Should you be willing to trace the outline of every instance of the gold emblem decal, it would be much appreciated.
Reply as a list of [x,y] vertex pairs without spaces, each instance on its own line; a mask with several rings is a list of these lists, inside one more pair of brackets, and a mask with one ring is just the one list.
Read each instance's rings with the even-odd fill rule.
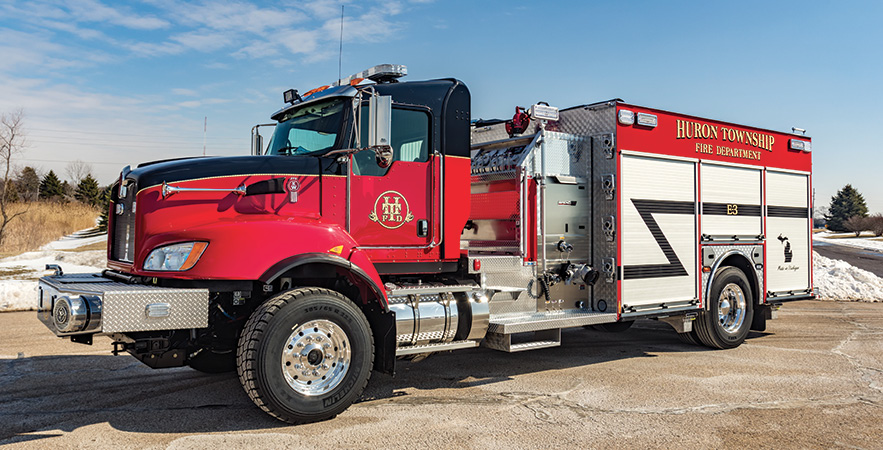
[[379,195],[375,202],[373,210],[369,215],[369,219],[388,229],[395,229],[415,219],[409,208],[408,202],[403,195],[395,191],[386,191]]
[[727,204],[727,215],[738,215],[738,205],[734,204]]

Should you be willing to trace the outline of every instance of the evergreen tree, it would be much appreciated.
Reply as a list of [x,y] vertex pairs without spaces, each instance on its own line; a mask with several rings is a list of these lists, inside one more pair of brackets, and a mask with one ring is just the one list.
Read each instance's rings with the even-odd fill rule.
[[51,200],[62,200],[64,195],[64,191],[62,183],[54,172],[51,169],[48,174],[44,177],[40,183],[39,192],[39,198]]
[[100,195],[98,182],[88,173],[77,185],[74,196],[76,200],[94,206],[98,204]]
[[74,194],[74,187],[65,179],[62,183],[62,196],[61,200],[67,202]]
[[99,197],[98,207],[100,211],[100,217],[98,225],[99,230],[105,232],[107,231],[108,223],[109,208],[111,193],[111,185],[103,188],[102,187]]
[[828,213],[825,216],[827,223],[829,229],[835,231],[847,231],[845,223],[848,219],[854,216],[867,217],[868,211],[864,198],[858,191],[849,184],[847,184],[832,198]]
[[34,168],[26,165],[20,172],[16,180],[16,186],[23,201],[34,201],[39,197],[40,187],[40,178]]

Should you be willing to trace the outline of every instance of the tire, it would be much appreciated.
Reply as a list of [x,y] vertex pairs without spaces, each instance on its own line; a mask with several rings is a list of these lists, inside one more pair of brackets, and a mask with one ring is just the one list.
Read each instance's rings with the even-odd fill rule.
[[282,293],[262,304],[251,316],[240,336],[237,355],[237,368],[241,384],[254,403],[270,415],[288,423],[299,424],[327,420],[342,412],[358,399],[370,378],[374,356],[374,348],[370,326],[362,311],[344,296],[331,290],[316,288],[299,288]]
[[749,332],[753,318],[753,305],[754,301],[748,279],[742,271],[733,267],[726,267],[719,270],[715,276],[707,299],[708,303],[706,310],[701,313],[694,323],[694,335],[705,345],[712,348],[723,349],[735,348],[743,343]]
[[208,348],[204,348],[199,350],[188,358],[187,365],[200,372],[211,374],[227,373],[236,370],[237,366],[236,359],[237,353],[234,349],[226,352],[216,352]]
[[625,331],[629,329],[633,324],[634,320],[626,321],[607,323],[595,325],[590,326],[595,330],[598,331],[616,333]]
[[683,342],[687,344],[694,345],[703,345],[696,337],[694,332],[688,332],[686,333],[676,333],[679,339]]

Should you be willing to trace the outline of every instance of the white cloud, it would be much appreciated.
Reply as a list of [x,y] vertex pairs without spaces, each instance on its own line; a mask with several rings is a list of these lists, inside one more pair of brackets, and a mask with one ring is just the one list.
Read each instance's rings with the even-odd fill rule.
[[189,89],[179,88],[175,88],[177,89],[172,89],[172,93],[176,95],[193,97],[198,96],[198,94],[195,90]]
[[153,30],[167,28],[170,22],[152,16],[135,14],[127,11],[120,10],[107,6],[96,0],[70,0],[66,5],[72,16],[76,19],[82,22],[98,22],[109,23],[133,29],[142,30]]
[[251,43],[233,53],[232,56],[237,57],[246,57],[256,59],[271,57],[279,54],[278,46],[277,44],[261,40],[262,41],[254,41]]
[[317,49],[317,43],[318,33],[314,31],[298,30],[289,30],[275,34],[279,43],[293,53],[311,54]]
[[226,47],[234,40],[230,33],[201,30],[189,32],[178,34],[171,37],[171,40],[176,42],[188,48],[202,52],[209,53]]

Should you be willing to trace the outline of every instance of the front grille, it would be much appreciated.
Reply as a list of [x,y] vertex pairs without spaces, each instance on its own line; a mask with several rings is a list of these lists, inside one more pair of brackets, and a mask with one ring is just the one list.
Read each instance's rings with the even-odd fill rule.
[[113,227],[111,235],[112,240],[111,249],[111,257],[113,260],[130,263],[133,262],[135,249],[135,222],[136,218],[135,207],[135,196],[137,191],[134,182],[129,181],[127,187],[124,197],[119,198],[119,189],[116,185],[114,188],[115,199],[114,210],[110,212],[114,214]]

